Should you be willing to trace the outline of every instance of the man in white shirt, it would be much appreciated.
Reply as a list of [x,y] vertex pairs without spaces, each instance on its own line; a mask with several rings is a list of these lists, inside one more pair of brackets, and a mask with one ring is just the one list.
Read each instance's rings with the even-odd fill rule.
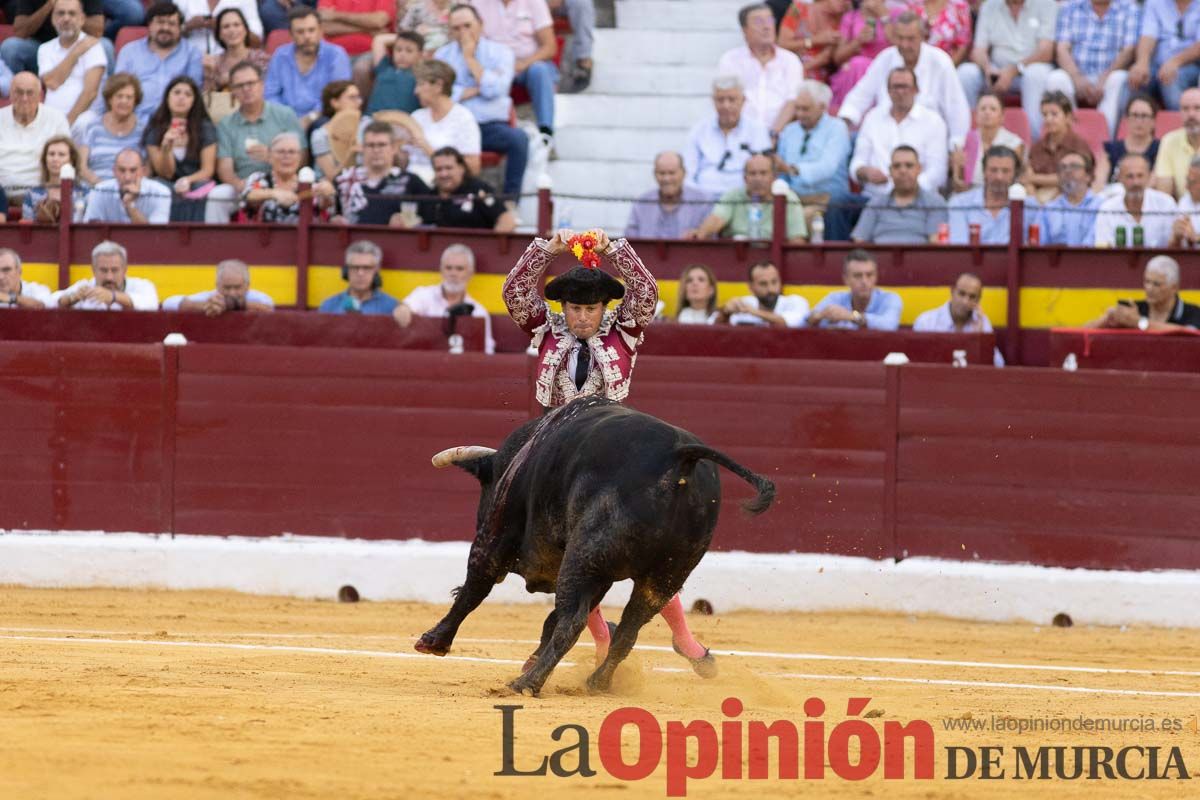
[[919,186],[926,191],[937,192],[944,186],[947,174],[947,132],[945,124],[937,113],[915,103],[919,87],[915,73],[910,67],[901,66],[892,70],[887,79],[890,104],[876,105],[866,116],[857,137],[849,171],[862,186],[864,194],[871,198],[883,197],[892,191],[893,183],[888,173],[893,153],[898,146],[907,145],[916,150],[922,167],[918,180]]
[[485,352],[492,355],[495,350],[489,313],[482,303],[467,294],[467,286],[475,271],[475,258],[472,250],[464,244],[452,244],[442,252],[439,268],[442,279],[440,284],[418,287],[396,306],[393,315],[400,327],[408,327],[414,316],[435,317],[445,317],[453,306],[465,303],[472,305],[471,316],[483,319],[485,330]]
[[1195,247],[1200,238],[1200,155],[1193,157],[1189,165],[1186,180],[1186,189],[1178,202],[1179,215],[1174,222],[1172,228],[1171,247]]
[[55,0],[51,20],[58,36],[40,45],[37,52],[38,70],[46,89],[45,104],[66,114],[68,123],[72,124],[96,99],[107,65],[107,57],[99,39],[83,33],[84,11],[80,0]]
[[[1119,162],[1118,181],[1124,188],[1124,195],[1112,197],[1102,203],[1097,213],[1095,229],[1095,243],[1097,247],[1112,247],[1117,245],[1117,229],[1124,229],[1126,247],[1162,248],[1169,245],[1178,207],[1170,195],[1150,188],[1150,164],[1143,154],[1128,153]],[[1135,230],[1139,226],[1142,230],[1142,243],[1135,243]]]
[[804,76],[800,59],[793,53],[776,46],[775,22],[773,13],[766,4],[742,7],[738,16],[746,44],[728,51],[721,56],[717,68],[717,75],[738,75],[746,95],[746,113],[777,135],[791,119],[790,101],[797,95]]
[[84,222],[104,222],[150,224],[165,224],[169,221],[172,191],[159,182],[144,177],[143,160],[139,151],[127,148],[118,153],[113,166],[114,178],[102,181],[95,186],[89,194],[83,218]]
[[274,310],[274,302],[269,295],[250,288],[250,275],[248,265],[239,259],[228,259],[218,263],[216,269],[216,288],[190,295],[175,295],[164,300],[161,307],[165,311],[200,312],[211,318],[233,311],[270,312]]
[[40,185],[40,158],[45,142],[53,136],[70,136],[70,128],[63,113],[40,102],[42,86],[37,76],[29,72],[21,72],[13,77],[11,85],[11,105],[0,110],[0,185],[6,186],[11,200],[14,189]]
[[770,149],[771,141],[767,128],[745,110],[746,99],[741,81],[736,75],[725,75],[713,80],[712,96],[715,112],[695,125],[689,133],[683,155],[687,183],[716,197],[742,185],[744,167],[750,156]]
[[778,268],[770,261],[760,261],[751,266],[749,272],[749,288],[753,294],[729,301],[720,310],[718,321],[738,325],[802,328],[809,313],[809,306],[806,300],[798,295],[783,295],[781,278]]
[[856,126],[871,107],[888,104],[887,78],[896,67],[905,66],[914,72],[921,88],[916,103],[940,115],[948,128],[951,148],[962,148],[971,125],[971,112],[953,62],[949,55],[940,49],[923,43],[922,20],[913,13],[906,11],[898,16],[892,24],[892,40],[895,44],[881,52],[872,62],[866,73],[848,94],[837,114]]
[[52,297],[53,304],[60,308],[73,308],[79,310],[125,310],[154,311],[158,309],[158,298],[156,289],[149,280],[127,276],[128,259],[126,249],[113,241],[103,241],[92,250],[92,265],[93,277],[79,281],[68,288],[54,293]]
[[[934,309],[921,313],[913,323],[913,332],[931,332],[950,333],[954,332],[989,333],[993,331],[992,325],[987,317],[979,308],[983,287],[981,278],[974,273],[964,272],[959,275],[951,289],[951,297],[948,302]],[[993,360],[994,366],[1000,367],[1006,364],[997,347],[994,351]]]
[[29,309],[41,309],[51,304],[51,291],[41,284],[22,280],[22,264],[19,254],[13,249],[5,247],[0,249],[0,309],[16,308]]

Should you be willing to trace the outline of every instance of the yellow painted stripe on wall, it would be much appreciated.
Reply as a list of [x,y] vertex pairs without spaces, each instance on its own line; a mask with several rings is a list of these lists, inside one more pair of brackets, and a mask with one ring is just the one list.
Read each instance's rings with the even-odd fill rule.
[[38,283],[48,287],[52,290],[58,289],[58,267],[57,263],[33,262],[23,261],[22,266],[22,280]]
[[[1076,327],[1099,317],[1119,299],[1144,300],[1143,292],[1135,289],[1069,288],[1024,288],[1021,293],[1021,325],[1027,328]],[[1200,291],[1192,290],[1179,293],[1186,302],[1200,304]]]

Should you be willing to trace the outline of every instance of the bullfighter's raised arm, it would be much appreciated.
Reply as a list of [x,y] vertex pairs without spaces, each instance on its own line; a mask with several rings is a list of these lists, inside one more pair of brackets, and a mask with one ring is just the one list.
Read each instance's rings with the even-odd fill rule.
[[625,296],[616,310],[618,324],[634,335],[651,322],[654,316],[659,297],[656,279],[639,257],[630,243],[626,239],[622,238],[611,243],[604,253],[613,263],[619,272],[626,288]]
[[548,241],[536,237],[526,249],[506,278],[502,288],[502,297],[512,320],[528,334],[545,322],[548,311],[547,305],[541,294],[540,283],[542,276],[558,254],[551,250]]

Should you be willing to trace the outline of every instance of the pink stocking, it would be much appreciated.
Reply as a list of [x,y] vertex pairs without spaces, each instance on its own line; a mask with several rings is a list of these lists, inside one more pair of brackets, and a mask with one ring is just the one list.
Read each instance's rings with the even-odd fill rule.
[[587,626],[595,642],[596,656],[596,664],[602,663],[607,655],[611,640],[609,628],[601,613],[598,605],[590,613],[587,619]]
[[696,641],[690,631],[686,622],[685,614],[680,597],[676,593],[660,613],[672,631],[673,644],[686,657],[692,659],[700,659],[706,655],[707,649]]

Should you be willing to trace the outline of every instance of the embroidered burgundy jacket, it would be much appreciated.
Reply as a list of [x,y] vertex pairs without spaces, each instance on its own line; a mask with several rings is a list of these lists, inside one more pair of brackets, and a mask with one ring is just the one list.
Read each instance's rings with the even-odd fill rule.
[[612,243],[604,254],[615,264],[626,287],[625,296],[615,310],[606,310],[596,335],[587,340],[591,355],[590,370],[582,389],[577,389],[566,367],[577,339],[567,327],[564,315],[552,311],[541,294],[540,281],[547,268],[556,256],[550,252],[545,240],[536,238],[525,251],[505,280],[502,291],[504,302],[514,322],[532,337],[531,346],[539,352],[535,395],[540,404],[550,407],[562,405],[580,396],[600,394],[611,400],[622,401],[628,394],[637,348],[644,339],[644,329],[652,320],[658,299],[656,280],[624,238]]

